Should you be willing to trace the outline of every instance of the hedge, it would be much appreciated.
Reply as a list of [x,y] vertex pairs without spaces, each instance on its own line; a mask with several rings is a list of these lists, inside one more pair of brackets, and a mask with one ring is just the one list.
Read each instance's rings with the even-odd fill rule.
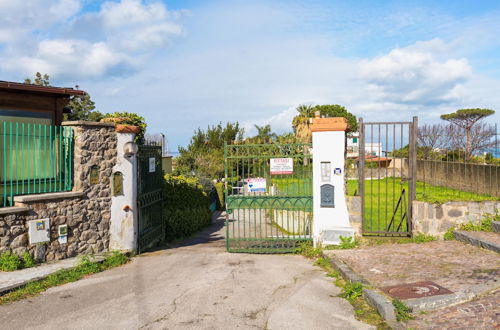
[[190,178],[183,176],[176,176],[169,174],[165,175],[164,192],[164,212],[166,224],[166,240],[168,241],[188,236],[211,224],[211,213],[209,209],[209,198],[196,178]]
[[224,210],[225,208],[225,202],[224,191],[225,187],[223,182],[219,182],[215,184],[215,189],[217,194],[218,200],[218,209],[220,210]]

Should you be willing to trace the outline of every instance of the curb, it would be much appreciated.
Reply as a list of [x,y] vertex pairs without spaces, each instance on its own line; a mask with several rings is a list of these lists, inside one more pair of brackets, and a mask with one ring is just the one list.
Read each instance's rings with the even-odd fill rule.
[[[489,293],[500,288],[500,279],[495,279],[486,283],[473,286],[467,290],[445,295],[439,295],[421,298],[405,300],[404,303],[410,308],[412,312],[427,311],[467,302],[475,298]],[[379,313],[387,322],[392,328],[401,328],[402,324],[397,321],[393,305],[392,304],[392,299],[381,293],[369,288],[363,288],[363,295],[369,304],[376,309]],[[358,282],[367,285],[371,285],[367,280],[355,272],[345,263],[335,255],[327,255],[323,252],[323,258],[327,258],[334,269],[338,271],[344,279],[353,282]]]
[[495,232],[500,233],[500,221],[493,221],[492,224],[492,231]]
[[500,253],[500,245],[496,243],[490,241],[479,239],[475,237],[474,237],[467,232],[465,231],[454,231],[454,235],[455,239],[461,242],[472,245],[482,248],[490,250],[497,253]]
[[[380,293],[372,289],[368,288],[363,288],[363,296],[371,306],[375,308],[382,317],[389,323],[393,323],[397,322],[396,317],[392,303],[392,300]],[[364,285],[371,285],[368,281],[361,276],[357,274],[346,264],[334,255],[326,255],[322,252],[324,258],[327,258],[334,269],[338,271],[344,279],[354,283],[358,282]]]
[[467,302],[475,298],[489,293],[490,292],[500,288],[500,281],[496,279],[486,283],[473,286],[467,290],[458,292],[451,294],[431,296],[422,298],[405,300],[405,304],[412,309],[413,312],[432,310]]
[[[48,264],[43,264],[30,268],[28,268],[11,272],[6,272],[0,275],[6,276],[13,275],[16,277],[21,277],[19,272],[32,273],[32,275],[27,275],[21,279],[17,278],[11,279],[7,278],[3,279],[0,276],[0,296],[19,288],[30,282],[42,280],[55,273],[61,270],[67,270],[76,267],[78,263],[78,257],[59,260],[59,262]],[[102,256],[94,256],[95,261],[101,263],[106,259]],[[48,269],[43,269],[44,267]]]

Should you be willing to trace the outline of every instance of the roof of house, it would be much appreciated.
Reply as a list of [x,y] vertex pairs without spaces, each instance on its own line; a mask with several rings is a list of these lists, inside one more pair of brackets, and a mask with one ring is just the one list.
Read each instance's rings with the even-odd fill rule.
[[30,92],[40,94],[50,94],[63,96],[80,95],[86,95],[85,91],[64,87],[41,86],[39,85],[29,84],[14,82],[4,81],[0,81],[0,90],[5,90],[26,92]]

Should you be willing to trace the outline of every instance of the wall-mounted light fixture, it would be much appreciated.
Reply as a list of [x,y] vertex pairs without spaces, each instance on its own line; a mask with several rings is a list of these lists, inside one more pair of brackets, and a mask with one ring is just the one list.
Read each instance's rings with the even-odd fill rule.
[[137,154],[138,150],[138,147],[136,143],[132,142],[128,142],[124,144],[124,148],[123,149],[125,157],[131,157]]

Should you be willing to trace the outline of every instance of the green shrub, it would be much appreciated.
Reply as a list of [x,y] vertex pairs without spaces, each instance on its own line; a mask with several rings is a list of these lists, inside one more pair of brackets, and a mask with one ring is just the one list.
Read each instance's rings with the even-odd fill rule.
[[224,210],[225,208],[225,199],[224,195],[225,185],[223,182],[219,182],[215,184],[215,188],[217,193],[218,199],[218,210]]
[[435,236],[423,234],[424,233],[420,233],[417,235],[412,237],[412,242],[420,244],[434,241],[437,239]]
[[8,251],[1,254],[0,255],[0,270],[3,271],[14,271],[19,269],[22,268],[22,263],[19,257],[15,254],[9,251]]
[[323,268],[329,267],[330,265],[330,261],[327,259],[323,257],[319,257],[314,263],[314,265],[319,266]]
[[485,214],[483,218],[481,219],[479,223],[474,223],[472,222],[460,224],[458,228],[459,230],[470,231],[478,231],[491,232],[492,230],[492,222],[500,220],[500,215],[498,214],[492,215],[494,214]]
[[351,249],[356,248],[359,244],[359,243],[356,239],[356,238],[351,237],[347,237],[339,236],[341,242],[338,246],[338,249]]
[[79,261],[76,267],[80,271],[85,273],[88,274],[96,273],[101,271],[101,266],[98,262],[97,263],[93,257],[86,255],[82,256],[81,256]]
[[443,239],[446,240],[453,240],[455,239],[454,234],[455,227],[450,227],[452,228],[449,228],[443,236]]
[[102,267],[105,269],[112,268],[126,263],[131,259],[118,251],[112,251],[106,255],[106,258],[102,264]]
[[300,243],[298,248],[296,249],[295,253],[300,254],[308,258],[314,259],[320,256],[322,252],[321,247],[318,247],[314,248],[312,242],[309,241],[305,241]]
[[407,306],[401,301],[395,298],[392,302],[396,315],[397,320],[399,321],[403,321],[410,320],[414,318],[411,314],[410,312],[411,312],[410,308]]
[[121,124],[137,126],[141,127],[141,132],[136,135],[135,140],[138,143],[142,143],[144,140],[144,136],[146,129],[147,125],[144,118],[135,113],[123,112],[115,112],[113,113],[109,113],[104,115],[102,120],[100,121],[107,122],[111,119],[118,119],[111,121],[117,124]]
[[0,305],[8,303],[36,295],[44,291],[49,288],[71,282],[75,282],[85,276],[105,270],[114,267],[127,263],[130,258],[115,251],[110,254],[109,253],[103,263],[98,262],[89,256],[83,256],[75,267],[68,269],[58,271],[41,280],[29,282],[26,285],[0,296]]
[[362,296],[363,288],[363,287],[362,283],[356,282],[349,282],[345,284],[346,285],[342,288],[342,292],[340,296],[346,299],[351,302]]
[[26,252],[23,253],[22,258],[22,267],[25,268],[29,268],[35,266],[36,263],[35,262],[33,258],[30,253],[26,251]]
[[340,241],[341,241],[339,245],[328,245],[324,248],[327,250],[346,249],[351,249],[355,248],[359,246],[359,242],[356,238],[350,237],[345,237],[341,235],[340,237],[339,235]]
[[185,237],[190,235],[211,224],[211,213],[209,209],[209,199],[207,195],[204,191],[197,178],[178,176],[168,174],[165,175],[164,192],[164,216],[166,223],[166,240],[168,241]]

